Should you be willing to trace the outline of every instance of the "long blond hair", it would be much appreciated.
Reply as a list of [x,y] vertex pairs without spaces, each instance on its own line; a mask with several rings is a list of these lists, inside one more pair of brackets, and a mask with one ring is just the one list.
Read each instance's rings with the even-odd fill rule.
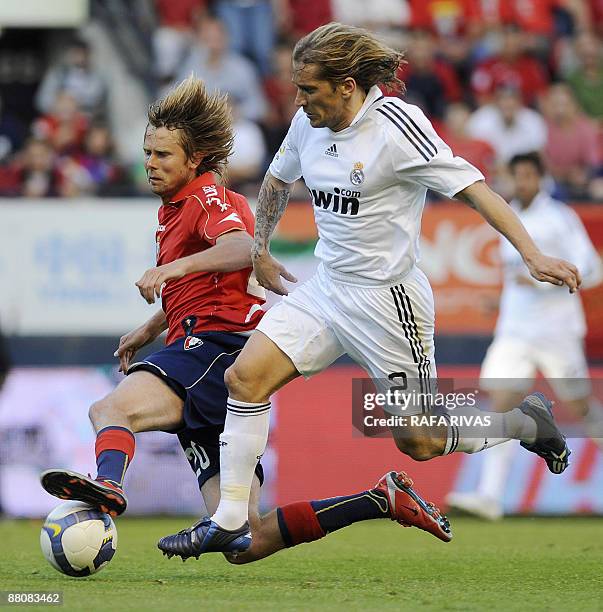
[[367,91],[374,85],[381,84],[404,92],[404,84],[397,76],[398,69],[405,63],[404,54],[387,46],[367,30],[334,22],[315,29],[297,42],[293,51],[293,61],[300,64],[316,64],[320,71],[319,76],[335,84],[342,82],[345,78],[352,77],[361,88]]
[[192,75],[180,83],[163,98],[153,103],[148,109],[148,121],[154,128],[165,127],[171,130],[180,130],[180,143],[189,160],[197,153],[203,153],[203,158],[196,171],[197,175],[210,171],[222,176],[225,170],[227,159],[232,152],[233,140],[232,116],[227,101],[227,96],[216,93],[210,94],[201,80]]

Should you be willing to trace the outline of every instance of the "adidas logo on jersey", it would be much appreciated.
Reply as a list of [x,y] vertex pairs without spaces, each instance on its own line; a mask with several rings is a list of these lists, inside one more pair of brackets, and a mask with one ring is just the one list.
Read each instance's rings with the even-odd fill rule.
[[193,336],[189,336],[185,338],[184,346],[184,350],[190,350],[198,347],[202,345],[203,345],[203,341],[200,339]]
[[332,144],[325,152],[325,156],[326,155],[334,157],[338,157],[338,154],[336,144]]

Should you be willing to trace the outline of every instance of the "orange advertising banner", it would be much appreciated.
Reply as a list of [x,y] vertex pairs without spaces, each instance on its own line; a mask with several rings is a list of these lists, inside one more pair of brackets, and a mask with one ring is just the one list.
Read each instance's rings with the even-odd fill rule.
[[489,334],[493,330],[497,315],[497,307],[501,284],[501,274],[498,253],[498,234],[473,210],[461,204],[450,203],[434,205],[426,208],[423,217],[421,241],[421,255],[420,266],[428,276],[433,289],[436,308],[436,323],[438,333],[458,333]]

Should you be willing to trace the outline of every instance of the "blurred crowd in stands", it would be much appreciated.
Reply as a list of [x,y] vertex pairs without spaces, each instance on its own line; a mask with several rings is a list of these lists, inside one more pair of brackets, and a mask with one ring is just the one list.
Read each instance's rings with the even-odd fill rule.
[[[506,164],[513,155],[537,150],[546,162],[549,187],[561,199],[603,201],[603,0],[150,0],[156,25],[152,36],[153,64],[148,66],[155,97],[192,72],[204,80],[209,88],[227,92],[234,116],[236,139],[228,176],[230,186],[254,196],[267,165],[286,132],[295,109],[295,89],[290,80],[292,46],[298,38],[318,26],[333,20],[369,28],[395,47],[405,51],[408,62],[399,73],[406,85],[405,100],[420,105],[456,154],[461,155],[480,168],[494,187],[509,196]],[[48,67],[34,100],[39,116],[28,126],[0,109],[0,196],[121,196],[148,195],[141,166],[119,160],[107,115],[107,97],[112,74],[94,65],[94,49],[82,38],[74,37],[59,59]]]

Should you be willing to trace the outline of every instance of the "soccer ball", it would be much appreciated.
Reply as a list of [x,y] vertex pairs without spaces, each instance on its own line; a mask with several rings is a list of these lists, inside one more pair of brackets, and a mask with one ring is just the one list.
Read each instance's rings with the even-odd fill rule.
[[42,551],[47,560],[56,570],[73,577],[85,577],[97,572],[113,558],[117,545],[117,531],[114,523],[110,516],[80,501],[67,501],[54,509],[47,517],[41,530],[40,541]]

